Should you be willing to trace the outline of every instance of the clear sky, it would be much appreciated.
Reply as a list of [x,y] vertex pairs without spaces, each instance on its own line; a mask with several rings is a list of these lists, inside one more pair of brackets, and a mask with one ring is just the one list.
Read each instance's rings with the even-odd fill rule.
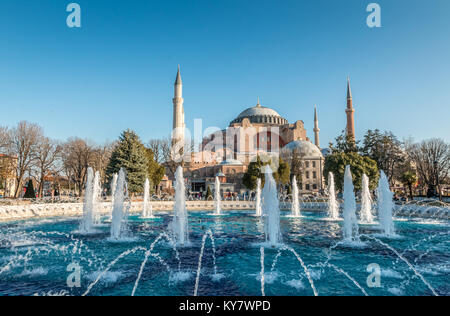
[[12,126],[23,119],[43,125],[46,135],[63,140],[70,136],[88,138],[97,142],[112,141],[126,128],[135,129],[144,141],[169,135],[172,124],[172,97],[177,65],[181,63],[187,127],[192,127],[194,118],[202,118],[204,126],[226,127],[243,109],[255,105],[259,95],[262,105],[272,107],[291,122],[303,119],[309,137],[313,137],[313,105],[318,104],[322,146],[326,146],[345,127],[346,79],[350,75],[354,100],[357,138],[369,129],[391,130],[402,139],[411,136],[418,140],[434,137],[450,140],[450,0],[380,0],[382,27],[370,29],[366,24],[366,6],[373,1],[353,0],[338,1],[334,0],[146,0],[78,0],[82,10],[82,28],[73,30],[66,26],[68,0],[0,0],[0,125]]

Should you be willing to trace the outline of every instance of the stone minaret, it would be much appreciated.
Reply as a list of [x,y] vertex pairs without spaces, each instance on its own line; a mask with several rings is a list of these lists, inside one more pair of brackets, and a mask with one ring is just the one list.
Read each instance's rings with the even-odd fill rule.
[[183,105],[184,101],[182,97],[182,83],[180,71],[180,67],[178,65],[178,71],[174,87],[173,110],[173,129],[172,143],[179,143],[184,144],[184,130],[185,126],[184,109]]
[[313,128],[315,139],[315,145],[320,148],[320,143],[319,132],[320,132],[318,119],[317,110],[317,106],[315,106],[314,113],[314,130]]
[[347,135],[351,137],[354,141],[355,139],[355,130],[354,115],[354,111],[352,99],[352,95],[350,85],[350,80],[348,77],[347,84],[347,106],[346,110],[347,120]]

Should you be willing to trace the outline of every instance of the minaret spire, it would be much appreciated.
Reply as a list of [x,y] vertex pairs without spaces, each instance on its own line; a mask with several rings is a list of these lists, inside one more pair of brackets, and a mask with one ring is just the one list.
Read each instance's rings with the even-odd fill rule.
[[182,85],[181,75],[180,66],[179,64],[178,66],[178,70],[176,79],[175,84],[176,85]]
[[351,87],[350,86],[350,79],[348,75],[347,80],[347,99],[352,99]]
[[346,110],[347,120],[347,136],[351,137],[354,142],[355,140],[355,132],[354,113],[355,111],[353,107],[352,96],[350,84],[350,79],[348,76],[347,81],[347,106]]
[[315,145],[320,148],[320,144],[319,131],[320,133],[318,117],[317,112],[317,107],[315,104],[314,111],[314,130],[313,128],[315,139]]
[[184,101],[182,94],[183,89],[182,88],[182,81],[181,76],[180,65],[178,65],[178,70],[174,86],[173,111],[173,124],[172,141],[172,145],[177,144],[180,146],[184,146],[184,130],[185,126],[184,109],[183,105]]

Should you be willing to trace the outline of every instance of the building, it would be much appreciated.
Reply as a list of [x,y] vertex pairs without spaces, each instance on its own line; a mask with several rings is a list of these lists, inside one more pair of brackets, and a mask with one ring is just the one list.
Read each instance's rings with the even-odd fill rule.
[[17,186],[16,173],[17,166],[18,160],[16,157],[0,154],[0,197],[14,197],[15,191]]
[[[191,153],[183,155],[183,164],[184,174],[188,181],[188,191],[195,193],[205,193],[208,187],[213,187],[216,176],[220,176],[221,180],[228,191],[235,192],[242,194],[248,190],[242,185],[242,178],[247,169],[249,164],[259,156],[273,161],[280,157],[291,165],[294,158],[300,160],[301,170],[296,176],[301,183],[301,191],[315,193],[322,191],[324,187],[323,169],[324,165],[324,156],[330,154],[330,150],[326,148],[320,148],[320,132],[317,106],[314,106],[314,142],[308,137],[304,122],[299,119],[290,124],[288,119],[279,114],[275,109],[261,105],[258,97],[257,104],[244,110],[232,120],[227,128],[215,132],[203,139],[202,144]],[[175,85],[175,95],[173,100],[174,110],[173,121],[174,125],[173,140],[184,145],[185,128],[181,73],[178,69]],[[346,109],[347,121],[347,134],[355,140],[355,129],[353,104],[349,78],[347,84],[347,105]],[[176,152],[180,151],[178,146]]]
[[298,159],[297,163],[301,163],[300,174],[296,175],[299,182],[299,190],[306,193],[309,192],[318,192],[324,190],[325,186],[323,176],[324,162],[324,158],[320,149],[314,144],[308,141],[301,140],[292,142],[285,146],[282,150],[281,157],[288,162],[291,167],[295,165],[294,159]]
[[345,111],[346,112],[347,120],[347,128],[346,126],[347,136],[350,137],[355,143],[356,137],[355,130],[354,113],[355,111],[353,107],[353,100],[350,85],[350,80],[348,77],[347,82],[347,107]]

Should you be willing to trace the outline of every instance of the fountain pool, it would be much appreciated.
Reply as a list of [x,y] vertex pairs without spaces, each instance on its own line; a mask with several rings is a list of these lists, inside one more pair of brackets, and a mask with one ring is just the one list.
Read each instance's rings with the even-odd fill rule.
[[[121,242],[108,241],[110,233],[109,227],[98,227],[99,233],[94,235],[77,235],[73,233],[79,226],[79,218],[61,218],[19,221],[0,224],[0,295],[132,295],[193,295],[196,288],[197,295],[314,295],[312,284],[319,295],[450,295],[450,222],[400,218],[395,220],[396,238],[379,237],[379,225],[361,225],[359,234],[366,247],[362,248],[342,244],[342,221],[328,221],[326,213],[310,212],[304,209],[302,218],[289,218],[289,212],[282,212],[280,225],[284,247],[261,247],[265,240],[263,220],[249,211],[224,211],[221,217],[210,216],[210,212],[188,212],[190,246],[175,247],[166,230],[172,220],[172,212],[157,212],[160,221],[148,221],[137,216],[129,216],[127,226],[134,239]],[[367,267],[375,263],[381,267],[380,287],[370,287],[367,283],[368,274]],[[75,270],[66,271],[75,264],[80,267],[80,287],[67,287],[67,279]],[[203,261],[199,264],[200,253]]]

